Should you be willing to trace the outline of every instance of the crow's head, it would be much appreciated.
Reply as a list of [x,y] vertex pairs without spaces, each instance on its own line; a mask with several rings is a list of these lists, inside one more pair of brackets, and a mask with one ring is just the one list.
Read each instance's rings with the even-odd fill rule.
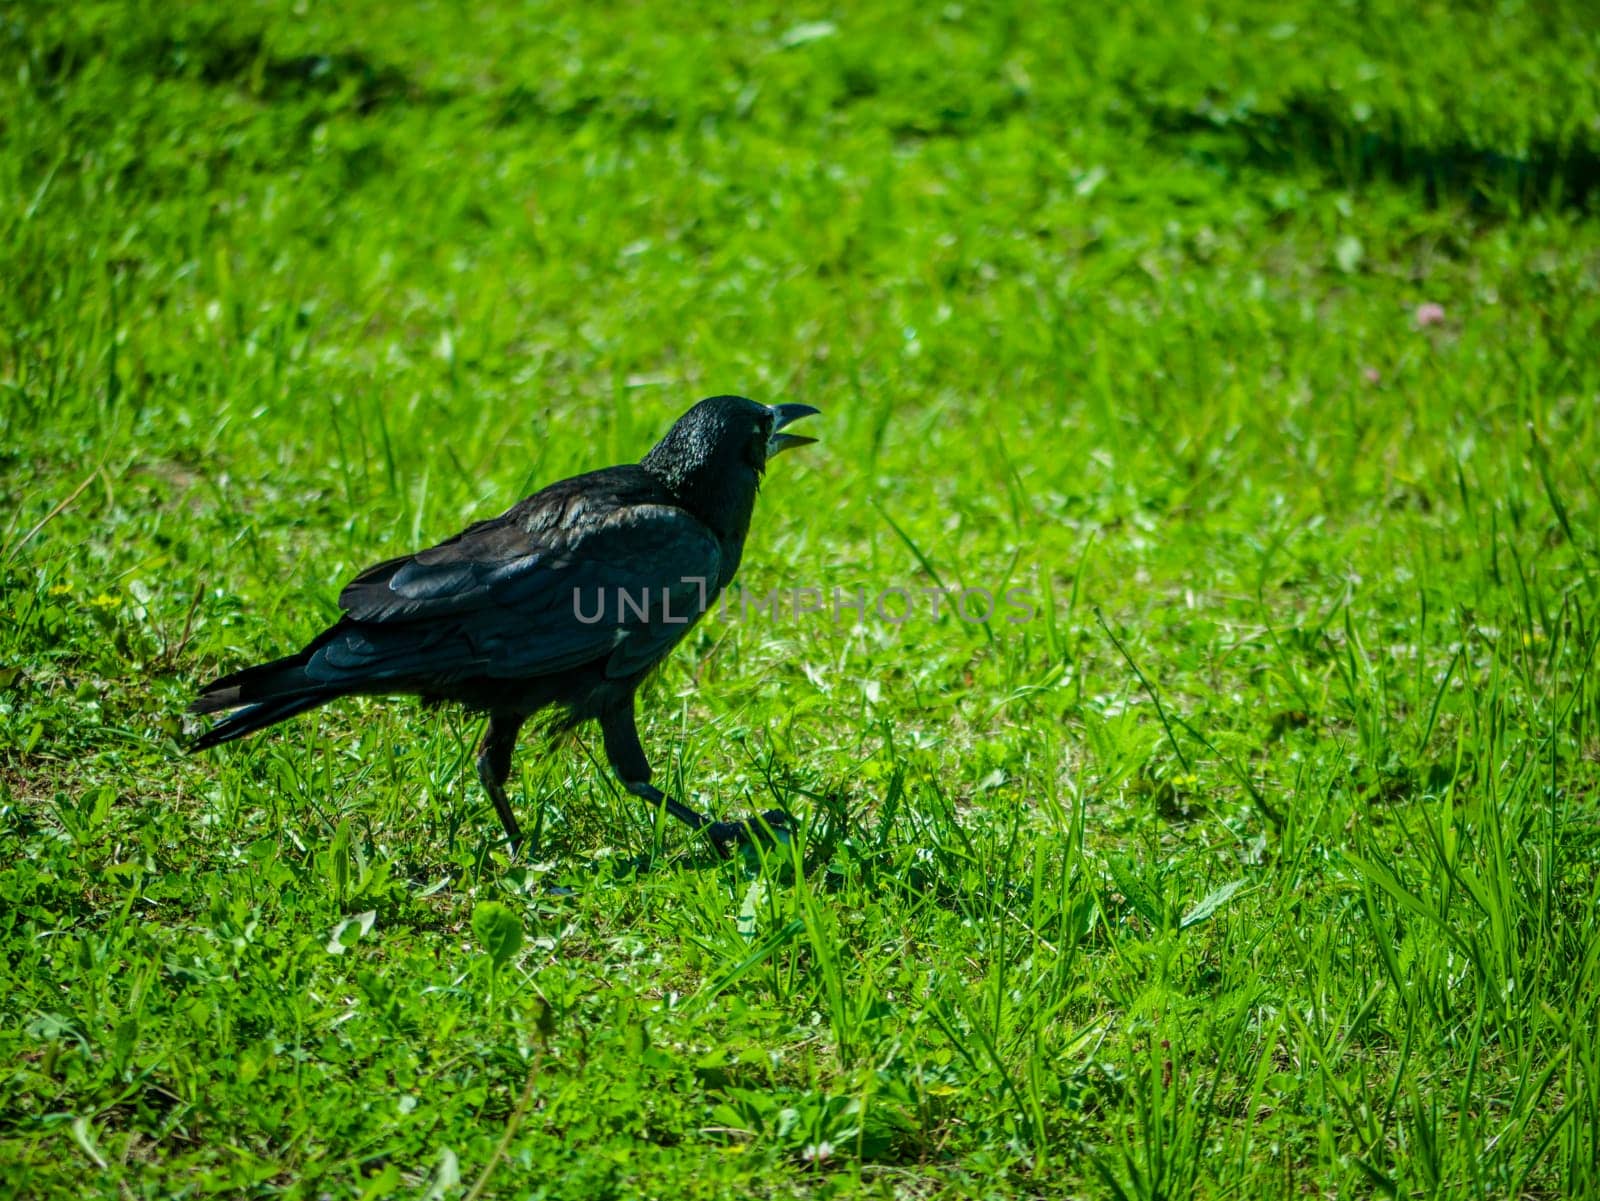
[[820,412],[812,406],[794,403],[765,406],[739,396],[717,396],[700,401],[678,420],[659,443],[642,459],[642,466],[667,482],[684,504],[716,528],[746,527],[760,476],[771,457],[791,447],[809,444],[816,439],[780,432],[794,420]]

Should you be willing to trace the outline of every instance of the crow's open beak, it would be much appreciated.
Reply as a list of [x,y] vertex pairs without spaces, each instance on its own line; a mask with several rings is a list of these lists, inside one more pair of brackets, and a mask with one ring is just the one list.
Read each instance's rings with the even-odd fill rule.
[[778,432],[794,421],[807,416],[820,414],[820,410],[809,405],[797,403],[785,403],[769,407],[774,417],[773,431],[767,443],[767,455],[768,459],[787,449],[816,442],[814,438]]

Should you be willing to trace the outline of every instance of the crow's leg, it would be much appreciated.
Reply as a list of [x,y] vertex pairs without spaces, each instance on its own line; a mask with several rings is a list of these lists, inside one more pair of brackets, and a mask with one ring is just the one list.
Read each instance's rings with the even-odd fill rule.
[[624,702],[604,711],[599,720],[608,761],[627,791],[651,805],[665,808],[669,814],[697,831],[712,823],[707,817],[668,797],[650,783],[652,772],[637,732],[632,696]]
[[624,702],[602,712],[600,722],[607,759],[627,791],[654,807],[662,807],[693,830],[706,833],[719,855],[726,856],[733,845],[756,841],[770,842],[769,832],[785,830],[791,822],[788,816],[778,811],[767,812],[761,819],[739,822],[715,821],[667,796],[650,783],[652,773],[637,732],[632,696]]
[[520,849],[521,833],[504,786],[510,772],[512,756],[518,734],[526,719],[524,715],[514,714],[492,714],[477,758],[479,780],[491,798],[509,841],[512,855]]

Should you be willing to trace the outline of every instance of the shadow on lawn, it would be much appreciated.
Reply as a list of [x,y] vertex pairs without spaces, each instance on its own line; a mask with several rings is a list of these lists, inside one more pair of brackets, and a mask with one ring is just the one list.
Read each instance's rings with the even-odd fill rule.
[[1375,113],[1361,121],[1322,94],[1294,94],[1272,112],[1204,105],[1188,108],[1161,106],[1146,109],[1158,137],[1185,142],[1194,154],[1227,164],[1283,173],[1311,164],[1346,186],[1380,180],[1418,189],[1429,206],[1463,200],[1479,210],[1503,216],[1541,209],[1588,209],[1600,184],[1600,152],[1591,133],[1575,133],[1570,140],[1533,139],[1518,154],[1462,137],[1431,143],[1407,130],[1398,112]]

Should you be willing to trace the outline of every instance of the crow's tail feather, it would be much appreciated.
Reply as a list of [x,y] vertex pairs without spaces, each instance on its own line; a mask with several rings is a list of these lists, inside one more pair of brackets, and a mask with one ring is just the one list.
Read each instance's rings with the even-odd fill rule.
[[325,703],[338,694],[319,693],[284,698],[250,705],[228,716],[189,743],[186,749],[193,753],[237,739]]
[[234,740],[348,694],[349,688],[311,679],[304,670],[315,644],[300,653],[226,675],[207,686],[189,708],[190,713],[207,714],[237,709],[192,741],[186,749],[192,753]]

